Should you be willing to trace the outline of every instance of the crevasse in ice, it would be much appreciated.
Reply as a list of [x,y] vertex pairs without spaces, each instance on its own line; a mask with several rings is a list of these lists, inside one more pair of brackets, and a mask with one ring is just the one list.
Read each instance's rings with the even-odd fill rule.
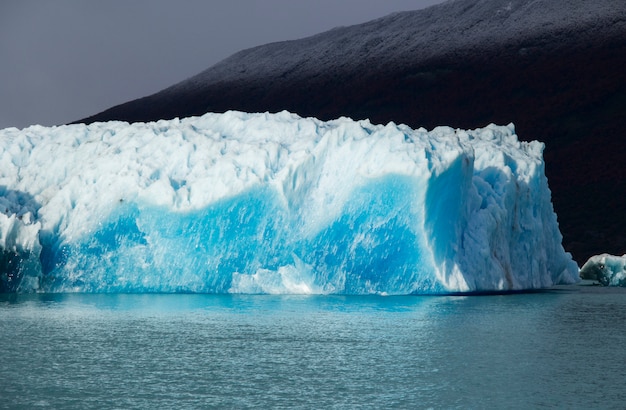
[[275,114],[229,112],[185,119],[131,124],[120,122],[1,130],[0,138],[0,290],[23,292],[140,292],[418,294],[529,289],[577,281],[578,268],[564,250],[545,175],[541,142],[519,142],[512,125],[464,131],[441,126],[430,131],[390,123],[384,126],[343,118],[327,122],[283,112]]

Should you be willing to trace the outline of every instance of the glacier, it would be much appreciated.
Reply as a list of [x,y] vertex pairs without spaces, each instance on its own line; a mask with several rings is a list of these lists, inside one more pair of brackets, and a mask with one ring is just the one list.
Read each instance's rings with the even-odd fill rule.
[[466,131],[442,126],[429,131],[396,124],[378,125],[345,117],[326,122],[286,112],[253,114],[231,111],[224,113],[146,123],[107,122],[49,127],[8,128],[0,131],[0,292],[169,292],[303,294],[446,294],[534,289],[578,281],[578,267],[563,247],[544,167],[542,142],[519,142],[513,124]]

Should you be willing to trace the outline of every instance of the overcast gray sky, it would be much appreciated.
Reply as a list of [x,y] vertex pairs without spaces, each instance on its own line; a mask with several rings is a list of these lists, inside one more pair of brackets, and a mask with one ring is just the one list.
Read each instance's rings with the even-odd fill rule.
[[421,9],[444,0],[216,0],[0,0],[0,129],[12,126],[21,128],[32,124],[53,125],[80,119],[121,103],[151,94],[200,72],[239,50],[271,42],[301,38],[337,27],[361,23],[397,11]]

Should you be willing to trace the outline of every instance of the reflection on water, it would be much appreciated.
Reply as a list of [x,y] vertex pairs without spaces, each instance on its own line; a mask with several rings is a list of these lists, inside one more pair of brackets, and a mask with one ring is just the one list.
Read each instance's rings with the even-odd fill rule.
[[614,385],[624,378],[626,334],[622,329],[626,313],[626,293],[577,286],[538,293],[490,296],[398,297],[360,296],[136,295],[101,295],[61,294],[0,296],[0,344],[3,348],[0,377],[3,381],[0,407],[100,408],[163,407],[374,407],[435,408],[622,407],[626,394]]

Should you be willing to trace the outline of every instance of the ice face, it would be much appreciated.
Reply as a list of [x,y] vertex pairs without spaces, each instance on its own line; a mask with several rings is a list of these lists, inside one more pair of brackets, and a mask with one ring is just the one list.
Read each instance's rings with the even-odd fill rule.
[[592,256],[583,266],[580,271],[580,276],[582,279],[595,280],[606,286],[626,286],[626,255],[622,256],[617,256],[606,254],[602,254],[600,255]]
[[13,128],[0,131],[0,291],[288,293],[395,294],[465,292],[538,288],[577,281],[578,268],[563,248],[545,176],[541,142],[519,142],[511,124],[468,131],[439,127],[429,132],[391,123],[385,126],[343,118],[328,123],[283,112],[276,114],[252,114],[229,112],[185,119],[131,124],[115,122],[45,128],[36,126],[21,130]]

